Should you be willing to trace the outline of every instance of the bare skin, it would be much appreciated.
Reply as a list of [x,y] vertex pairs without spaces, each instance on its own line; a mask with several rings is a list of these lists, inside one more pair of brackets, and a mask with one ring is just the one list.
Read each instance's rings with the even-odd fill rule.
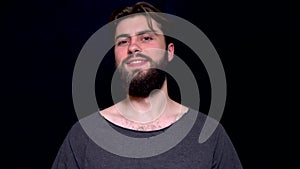
[[[166,100],[165,108],[160,110],[156,109],[155,105],[151,105],[151,98],[137,99],[133,99],[129,97],[124,100],[110,107],[99,112],[104,118],[117,125],[128,129],[142,131],[152,131],[161,129],[165,128],[169,126],[181,118],[188,110],[188,108],[174,101],[167,97]],[[165,99],[166,95],[156,94],[158,95],[151,96],[153,100],[158,100]],[[127,110],[132,110],[135,114],[134,118],[130,118],[134,116],[129,116],[125,113],[131,112]],[[161,91],[166,92],[166,81]],[[129,100],[133,103],[128,103]],[[146,110],[148,111],[142,111],[142,109]],[[147,120],[145,123],[145,118]]]
[[[145,98],[128,96],[120,102],[99,112],[100,114],[109,121],[119,126],[129,129],[143,131],[150,131],[162,129],[172,124],[182,117],[182,115],[188,111],[188,108],[170,99],[167,90],[167,82],[165,81],[161,89],[161,90],[151,93],[150,96]],[[133,17],[127,18],[119,22],[116,28],[115,41],[115,47],[114,49],[116,65],[119,66],[123,66],[124,70],[129,73],[133,72],[135,70],[146,70],[150,68],[151,64],[149,61],[139,57],[135,57],[122,65],[122,63],[130,54],[141,53],[145,55],[150,56],[154,63],[158,63],[165,57],[167,57],[168,62],[171,62],[174,56],[174,44],[172,43],[166,45],[164,37],[158,23],[152,19],[153,30],[150,29],[145,16],[138,15]],[[164,55],[167,48],[167,56]]]

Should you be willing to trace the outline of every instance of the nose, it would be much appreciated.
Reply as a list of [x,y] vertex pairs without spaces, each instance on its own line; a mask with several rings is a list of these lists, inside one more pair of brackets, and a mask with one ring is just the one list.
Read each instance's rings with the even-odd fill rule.
[[132,40],[129,45],[128,48],[128,54],[133,54],[137,52],[140,52],[141,50],[140,46],[138,45],[136,41]]

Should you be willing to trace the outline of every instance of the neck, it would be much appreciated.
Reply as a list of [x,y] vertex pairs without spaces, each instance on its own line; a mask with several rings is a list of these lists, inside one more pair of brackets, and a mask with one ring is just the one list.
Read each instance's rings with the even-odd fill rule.
[[122,107],[123,108],[118,110],[124,110],[120,112],[124,117],[132,121],[140,123],[149,123],[154,121],[158,119],[161,115],[165,113],[172,100],[169,98],[167,90],[167,82],[165,81],[161,89],[152,91],[150,95],[147,98],[129,96],[129,94],[126,99],[122,101]]
[[143,98],[127,96],[127,98],[120,102],[100,112],[104,117],[108,119],[112,122],[123,127],[135,130],[151,131],[163,128],[168,126],[172,124],[182,117],[182,115],[188,111],[188,108],[170,99],[168,95],[166,81],[165,81],[161,90],[158,90],[151,93],[149,97]]

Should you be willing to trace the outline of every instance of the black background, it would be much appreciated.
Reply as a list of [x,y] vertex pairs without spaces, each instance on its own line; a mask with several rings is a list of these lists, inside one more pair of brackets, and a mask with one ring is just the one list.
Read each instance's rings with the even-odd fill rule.
[[[298,78],[296,60],[299,55],[298,51],[299,41],[296,37],[299,33],[297,10],[296,5],[288,1],[260,1],[256,0],[248,1],[190,1],[152,0],[151,3],[168,13],[174,14],[188,20],[199,27],[208,37],[218,52],[223,64],[227,78],[228,92],[225,110],[221,121],[235,146],[245,169],[256,168],[288,168],[298,163],[289,152],[296,151],[295,138],[299,133],[295,131],[296,124],[293,120],[299,111],[296,107],[299,101],[295,89]],[[72,101],[72,74],[76,59],[82,47],[91,35],[106,23],[111,11],[116,7],[137,2],[132,0],[110,0],[98,1],[94,0],[54,1],[17,1],[1,2],[1,90],[1,131],[1,140],[4,157],[2,165],[8,168],[50,168],[61,144],[69,129],[77,120]]]

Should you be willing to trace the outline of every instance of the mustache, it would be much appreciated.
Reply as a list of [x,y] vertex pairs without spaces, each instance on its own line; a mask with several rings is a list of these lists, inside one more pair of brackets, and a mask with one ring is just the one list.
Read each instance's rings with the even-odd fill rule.
[[140,53],[136,53],[128,55],[128,57],[123,60],[122,65],[123,65],[127,62],[132,58],[134,57],[138,57],[143,58],[151,62],[152,62],[152,61],[151,57],[148,56],[144,54]]

